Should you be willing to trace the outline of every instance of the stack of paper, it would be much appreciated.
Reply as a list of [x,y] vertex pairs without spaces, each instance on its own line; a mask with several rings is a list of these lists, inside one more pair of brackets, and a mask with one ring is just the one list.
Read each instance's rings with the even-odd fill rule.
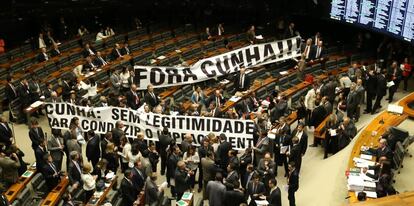
[[372,155],[361,154],[360,157],[362,159],[368,160],[372,160]]
[[349,176],[348,179],[348,186],[349,190],[354,191],[363,191],[364,187],[364,181],[361,177],[357,176]]
[[33,103],[29,106],[31,107],[34,108],[41,106],[44,102],[41,101],[37,101]]
[[187,192],[186,192],[182,195],[182,198],[181,199],[185,201],[190,201],[192,199],[193,195],[193,193]]
[[255,200],[256,205],[259,206],[265,206],[269,205],[269,202],[266,200]]
[[374,166],[375,164],[375,162],[360,158],[354,157],[353,160],[355,163],[356,167],[363,168],[363,167]]
[[110,172],[104,177],[107,179],[111,179],[115,176],[114,172]]
[[166,57],[162,55],[158,57],[157,58],[157,59],[162,60],[166,58]]
[[242,97],[232,96],[229,100],[229,101],[236,102],[240,100],[241,98]]

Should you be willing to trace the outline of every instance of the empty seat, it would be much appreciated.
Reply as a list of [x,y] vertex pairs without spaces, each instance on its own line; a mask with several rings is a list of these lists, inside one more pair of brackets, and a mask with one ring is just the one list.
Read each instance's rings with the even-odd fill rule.
[[336,68],[337,66],[337,61],[335,60],[330,60],[325,63],[325,68],[328,70],[332,70]]
[[267,91],[265,87],[260,88],[256,93],[256,96],[259,98],[263,98],[267,95]]
[[31,201],[31,194],[29,189],[27,188],[29,187],[25,187],[20,193],[17,197],[18,200],[20,201],[21,205],[26,205],[29,201],[30,199]]

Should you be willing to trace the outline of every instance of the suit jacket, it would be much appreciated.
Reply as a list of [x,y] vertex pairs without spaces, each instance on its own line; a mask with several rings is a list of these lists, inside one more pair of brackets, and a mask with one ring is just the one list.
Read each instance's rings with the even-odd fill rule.
[[0,173],[0,177],[4,180],[9,183],[16,183],[19,177],[18,170],[19,166],[20,168],[20,163],[18,160],[14,160],[9,157],[2,157],[4,158],[0,158],[0,168],[2,168],[2,172]]
[[[90,53],[87,49],[83,49],[82,54],[84,58],[88,57],[90,54]],[[96,50],[94,48],[90,47],[90,51],[91,49],[93,53],[96,54]]]
[[214,161],[212,159],[208,158],[202,158],[201,161],[203,176],[203,181],[205,181],[207,182],[214,179],[215,172],[215,168]]
[[63,151],[59,146],[59,142],[62,146],[64,145],[64,141],[62,137],[53,137],[49,139],[47,143],[48,150],[50,151],[50,155],[51,155],[53,160],[57,161],[57,160],[61,161],[63,157]]
[[140,98],[138,93],[136,93],[138,100],[138,105],[136,102],[135,96],[130,89],[126,94],[127,104],[128,108],[129,106],[130,108],[135,110],[139,108],[140,104]]
[[124,131],[122,129],[118,128],[113,128],[111,132],[112,132],[112,138],[113,138],[112,140],[116,146],[119,146],[120,144],[120,140],[123,135],[124,135]]
[[373,94],[375,95],[377,91],[377,77],[378,76],[374,75],[367,74],[364,82],[364,87],[367,93]]
[[149,178],[148,177],[146,181],[145,192],[145,204],[147,204],[151,206],[153,205],[157,205],[159,204],[164,192],[159,191],[157,186],[156,183]]
[[243,203],[246,203],[246,199],[242,191],[238,190],[228,190],[230,191],[226,191],[224,195],[224,204],[222,205],[229,206],[238,206]]
[[[269,177],[273,177],[275,176],[276,168],[275,162],[271,160],[272,161],[268,161],[268,169],[266,169],[265,160],[263,159],[262,158],[259,162],[257,169],[257,171],[262,177],[266,176]],[[266,171],[266,175],[265,173]]]
[[73,151],[75,151],[79,153],[77,154],[82,154],[82,150],[79,144],[76,139],[70,139],[66,141],[66,146],[69,153]]
[[62,85],[62,95],[61,93],[63,101],[67,101],[70,97],[70,94],[72,93],[70,93],[72,89],[70,85],[68,84],[70,83],[67,83],[63,82]]
[[103,138],[101,142],[100,140],[100,145],[102,157],[105,156],[106,152],[105,153],[106,149],[107,145],[108,145],[109,141],[104,138]]
[[218,157],[217,159],[220,163],[221,166],[227,166],[229,160],[228,153],[232,148],[232,144],[231,143],[226,141],[227,142],[222,142],[218,147],[216,152],[217,154],[216,158],[217,157]]
[[51,57],[59,56],[61,54],[60,50],[53,49],[49,52],[51,53]]
[[302,160],[301,145],[299,144],[295,144],[297,145],[293,145],[291,148],[289,156],[289,162],[294,162],[296,166],[296,168],[300,168],[300,167]]
[[132,181],[129,181],[125,178],[123,178],[121,182],[121,186],[120,187],[122,196],[122,200],[123,206],[131,206],[137,198],[138,192],[134,187],[132,183]]
[[104,59],[106,58],[102,57],[96,57],[93,62],[94,65],[98,67],[101,67],[109,63]]
[[[60,178],[59,173],[60,172],[56,166],[57,165],[53,165],[55,166],[55,170],[47,163],[43,166],[42,173],[45,179],[47,185],[49,189],[51,189],[57,186],[59,182]],[[54,176],[55,172],[56,169],[57,176]],[[52,162],[51,164],[53,164]]]
[[227,175],[225,184],[227,188],[229,188],[233,189],[235,185],[236,185],[238,181],[239,183],[239,176],[236,170],[233,171]]
[[11,145],[12,142],[10,140],[12,137],[12,131],[8,125],[7,123],[0,123],[0,142],[5,144],[7,146]]
[[174,178],[175,174],[176,166],[179,160],[180,161],[181,159],[182,158],[174,154],[172,154],[168,157],[167,166],[167,176],[171,178]]
[[296,192],[298,190],[299,186],[299,175],[296,169],[290,173],[288,179],[288,184],[289,188],[288,189],[289,191],[293,191]]
[[45,140],[43,131],[41,127],[37,127],[37,131],[36,133],[36,129],[32,128],[29,129],[29,136],[31,140],[32,144],[32,148],[37,148],[41,142],[43,142]]
[[356,108],[358,104],[362,100],[358,99],[358,93],[355,91],[350,91],[347,98],[347,111],[348,109],[351,110],[356,109]]
[[251,197],[251,200],[258,200],[260,195],[256,197],[252,196],[255,194],[260,194],[264,195],[266,191],[265,186],[263,182],[258,182],[258,183],[255,189],[254,186],[253,181],[249,182],[247,187],[246,194]]
[[[308,58],[305,57],[307,61],[308,60],[312,60],[314,58],[315,52],[315,45],[310,45],[309,48],[310,49],[309,52]],[[301,49],[301,52],[304,53],[306,49],[307,45],[305,44],[304,43]]]
[[324,107],[320,105],[319,105],[312,111],[311,116],[311,121],[310,119],[311,125],[316,127],[326,118],[327,114],[327,113]]
[[132,51],[128,48],[123,47],[121,50],[121,54],[124,55],[130,54],[131,52]]
[[45,163],[44,158],[43,160],[44,155],[48,153],[47,149],[45,147],[42,151],[38,145],[36,148],[34,148],[36,163],[36,168],[40,170],[38,171],[41,171]]
[[[81,184],[82,184],[81,173],[82,172],[78,170],[76,166],[73,162],[74,161],[70,161],[67,171],[68,171],[69,181],[70,179],[71,184],[78,182]],[[82,170],[82,167],[80,163],[78,161],[79,169]]]
[[[144,171],[137,169],[139,168],[134,167],[131,171],[133,176],[132,176],[131,180],[133,184],[134,188],[140,192],[143,188],[147,177]],[[139,170],[141,173],[141,174],[137,171]]]
[[282,206],[281,197],[281,192],[279,187],[276,188],[271,192],[267,198],[266,198],[269,203],[269,205],[267,206]]
[[31,104],[30,99],[30,92],[28,86],[20,84],[19,84],[18,88],[17,86],[18,96],[22,106],[25,108],[29,106]]
[[381,97],[384,96],[385,96],[387,89],[387,85],[386,87],[387,83],[386,78],[381,74],[377,76],[377,80],[376,95]]
[[152,97],[152,95],[149,95],[151,94],[147,92],[144,97],[145,103],[151,107],[152,108],[153,108],[159,104],[159,100],[155,93],[154,94],[155,98]]
[[15,88],[13,84],[14,91],[12,88],[8,83],[5,87],[5,98],[7,99],[7,103],[10,103],[17,98],[18,93],[16,92],[18,92],[16,86]]
[[[303,156],[306,152],[308,145],[308,136],[306,132],[307,131],[303,131],[299,143],[301,147],[301,153]],[[295,137],[297,134],[298,132],[296,128],[292,133],[292,137]]]
[[319,56],[317,56],[318,48],[318,46],[315,46],[312,52],[314,53],[312,53],[312,57],[313,59],[317,59],[324,58],[326,55],[326,51],[324,47],[322,47],[320,48],[320,52]]
[[118,50],[114,48],[111,52],[111,54],[110,55],[112,60],[115,60],[119,58],[120,57],[122,57],[119,55],[122,55],[121,52],[120,48],[119,50]]
[[100,157],[101,152],[100,147],[100,141],[98,136],[95,136],[89,140],[86,147],[86,156],[88,159],[89,160],[94,160],[98,161]]
[[222,206],[225,198],[226,187],[220,182],[216,181],[209,181],[206,187],[206,193],[209,201],[209,205],[212,206]]
[[187,190],[189,189],[189,176],[188,176],[186,171],[183,171],[177,168],[176,167],[175,176],[175,189],[177,193],[183,193]]
[[239,74],[241,73],[237,74],[233,80],[234,82],[234,87],[235,87],[237,91],[245,91],[249,89],[250,87],[250,78],[248,74],[244,74],[244,77],[243,86],[242,88],[241,79],[241,74]]
[[208,102],[208,104],[211,104],[212,102],[216,102],[217,107],[218,105],[217,101],[221,102],[220,103],[220,105],[224,105],[226,101],[224,97],[223,96],[221,97],[216,97],[216,95],[214,94],[210,96]]
[[44,54],[43,53],[39,53],[41,54],[38,54],[37,58],[38,62],[43,62],[47,60]]

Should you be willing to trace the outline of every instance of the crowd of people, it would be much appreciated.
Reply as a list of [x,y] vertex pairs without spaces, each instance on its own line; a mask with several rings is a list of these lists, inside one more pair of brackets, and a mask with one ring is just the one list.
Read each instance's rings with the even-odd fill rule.
[[[191,98],[191,107],[187,110],[182,103],[159,98],[152,84],[147,86],[147,91],[141,92],[137,90],[133,69],[126,67],[117,67],[111,71],[109,96],[102,96],[98,105],[92,105],[90,98],[96,95],[96,83],[93,78],[86,82],[79,83],[75,75],[62,81],[62,95],[58,96],[52,85],[48,85],[46,90],[41,90],[38,79],[23,79],[16,88],[9,77],[6,87],[6,95],[9,105],[14,100],[19,99],[23,109],[44,96],[49,102],[65,102],[90,107],[113,106],[130,108],[136,110],[143,107],[143,111],[169,115],[173,111],[183,115],[238,119],[252,119],[255,123],[254,146],[243,151],[235,150],[224,134],[210,134],[203,139],[199,147],[194,147],[192,134],[186,134],[181,144],[177,144],[169,134],[168,128],[164,128],[157,142],[147,142],[143,133],[132,139],[126,137],[123,130],[124,126],[122,121],[118,121],[114,129],[102,135],[95,134],[93,130],[83,131],[77,118],[71,119],[69,128],[64,130],[52,129],[52,135],[47,139],[37,120],[31,120],[29,134],[36,162],[36,169],[44,176],[49,190],[53,189],[64,175],[69,177],[70,187],[63,199],[67,205],[73,204],[72,195],[80,189],[84,190],[83,203],[87,203],[96,190],[102,189],[98,185],[105,180],[108,173],[123,174],[123,178],[119,184],[124,206],[136,205],[143,193],[147,205],[156,205],[165,199],[164,188],[156,185],[159,175],[165,176],[173,198],[179,200],[185,191],[198,191],[211,206],[230,205],[256,205],[257,200],[267,200],[271,206],[281,206],[282,191],[277,180],[279,166],[283,167],[284,173],[280,174],[287,178],[287,191],[290,206],[295,206],[295,194],[299,187],[299,176],[301,171],[302,159],[308,148],[308,132],[317,127],[328,117],[325,127],[326,131],[325,141],[314,138],[311,147],[324,146],[325,152],[324,158],[341,150],[354,138],[357,132],[355,124],[359,119],[365,102],[365,113],[375,114],[381,107],[381,100],[388,93],[388,102],[394,101],[394,95],[403,79],[406,86],[411,74],[411,67],[407,58],[402,62],[394,61],[388,69],[365,65],[353,64],[347,73],[329,77],[327,81],[316,79],[306,94],[294,107],[297,112],[298,125],[292,130],[286,118],[290,111],[287,98],[277,89],[265,97],[260,98],[253,94],[239,102],[233,109],[224,112],[220,110],[227,100],[224,89],[218,89],[208,97],[200,86],[195,86]],[[0,118],[1,147],[0,158],[2,180],[6,187],[16,182],[18,178],[27,168],[27,164],[23,160],[24,153],[13,144],[13,136],[5,118]],[[392,136],[388,133],[382,138],[380,149],[372,150],[380,161],[374,168],[381,187],[377,192],[382,195],[392,194],[391,180],[388,168],[390,158]],[[303,44],[302,57],[296,68],[298,74],[303,73],[305,66],[309,63],[323,60],[328,58],[319,32]],[[114,60],[130,52],[126,43],[123,47],[117,44],[108,58],[102,58],[99,51],[94,50],[89,44],[85,44],[83,52],[85,63],[82,71],[88,72],[106,65],[107,59]],[[235,84],[236,92],[245,91],[250,88],[251,80],[243,67],[237,76],[231,77]],[[288,26],[285,36],[292,37],[297,34],[293,23]],[[255,43],[254,26],[248,30],[248,42]],[[111,28],[100,31],[99,40],[105,36],[115,34]],[[41,46],[42,50],[39,61],[49,60],[45,48]],[[26,121],[25,116],[15,117],[11,114],[11,121],[19,120]],[[79,36],[88,33],[86,28],[80,27]],[[220,34],[225,31],[220,23],[217,30]],[[301,74],[297,77],[303,81],[305,75]],[[82,154],[82,147],[86,147],[86,154]],[[43,114],[40,108],[35,116]],[[52,44],[56,49],[58,44]],[[160,163],[160,172],[157,168]]]

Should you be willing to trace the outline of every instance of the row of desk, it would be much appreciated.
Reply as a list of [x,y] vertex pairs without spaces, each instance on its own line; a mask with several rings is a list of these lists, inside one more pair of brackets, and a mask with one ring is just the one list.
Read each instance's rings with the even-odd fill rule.
[[[387,128],[393,126],[397,126],[409,117],[414,118],[414,110],[408,107],[408,103],[414,102],[414,92],[402,99],[398,104],[403,107],[403,115],[395,114],[385,111],[382,112],[365,127],[358,137],[352,150],[349,160],[348,164],[348,168],[355,168],[353,158],[358,157],[361,153],[361,147],[371,145],[375,147],[379,146],[379,137],[385,132]],[[349,202],[352,205],[368,205],[395,206],[403,206],[414,205],[414,192],[404,193],[397,195],[376,199],[370,199],[366,202],[357,203],[358,201],[355,192],[349,191]]]

